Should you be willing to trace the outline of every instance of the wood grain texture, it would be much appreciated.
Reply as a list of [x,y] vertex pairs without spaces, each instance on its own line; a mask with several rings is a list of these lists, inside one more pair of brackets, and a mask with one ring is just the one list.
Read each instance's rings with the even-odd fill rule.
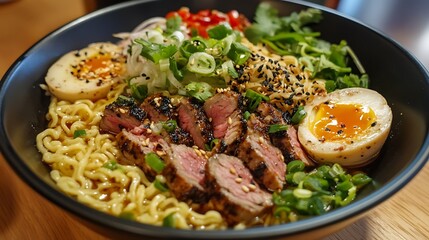
[[[26,185],[12,170],[1,156],[0,158],[0,239],[18,240],[23,239],[42,239],[46,240],[63,239],[90,239],[99,240],[108,239],[82,224],[73,217],[48,201]],[[360,220],[337,233],[329,236],[325,240],[345,239],[349,240],[360,239],[429,239],[429,188],[427,184],[429,180],[429,165],[427,165],[411,183],[389,200],[373,210]],[[84,14],[87,6],[82,1],[32,0],[17,0],[10,3],[0,4],[0,76],[2,76],[13,62],[18,57],[33,44],[45,35],[64,24]]]

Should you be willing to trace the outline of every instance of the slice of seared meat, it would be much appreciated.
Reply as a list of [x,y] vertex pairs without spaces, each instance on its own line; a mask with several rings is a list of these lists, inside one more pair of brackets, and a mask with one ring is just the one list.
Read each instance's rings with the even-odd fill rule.
[[171,103],[171,99],[170,98],[159,93],[150,96],[146,98],[140,106],[147,114],[149,119],[153,122],[167,121],[168,120],[172,118],[174,113],[174,108]]
[[120,164],[127,165],[135,165],[141,168],[148,178],[149,180],[153,180],[157,173],[145,162],[145,158],[146,154],[150,153],[154,153],[163,152],[168,148],[168,144],[158,135],[152,134],[150,129],[142,127],[138,127],[130,131],[124,129],[120,133],[116,135],[116,139],[120,150],[124,158],[119,158],[118,161]]
[[166,182],[170,190],[176,198],[182,201],[186,201],[190,200],[195,203],[201,203],[206,202],[208,195],[204,188],[207,158],[203,152],[195,148],[189,147],[182,145],[171,144],[170,149],[165,153],[168,154],[164,158],[166,165],[163,174],[167,180]]
[[218,151],[233,154],[238,144],[242,139],[246,124],[243,118],[241,108],[241,100],[240,95],[232,91],[227,91],[218,93],[204,102],[204,109],[212,124],[214,137],[221,140]]
[[262,121],[266,124],[268,125],[275,124],[286,124],[286,122],[284,121],[282,112],[275,107],[271,104],[266,102],[261,102],[258,106],[256,110],[256,113],[260,116]]
[[269,134],[272,144],[276,147],[280,149],[287,162],[288,161],[295,160],[301,160],[307,166],[314,166],[314,162],[307,156],[298,140],[297,136],[297,132],[294,126],[286,124],[286,122],[283,118],[282,112],[276,108],[271,104],[264,102],[258,105],[258,107],[256,111],[263,122],[268,125],[277,124],[283,124],[288,126],[287,130]]
[[185,98],[183,98],[178,109],[178,114],[179,126],[186,131],[191,135],[195,145],[202,149],[205,149],[205,144],[209,144],[213,139],[213,134],[211,125],[205,113],[202,108],[202,104],[196,101]]
[[233,225],[242,222],[248,222],[261,215],[272,205],[271,195],[260,188],[258,184],[254,180],[252,175],[249,170],[244,165],[242,161],[236,157],[223,154],[215,154],[208,160],[207,169],[207,183],[208,189],[212,194],[210,202],[214,209],[221,212],[228,224]]
[[235,155],[236,150],[238,146],[242,141],[246,130],[246,122],[244,119],[240,110],[237,110],[232,113],[228,119],[228,125],[224,138],[221,140],[220,145],[219,152],[226,152],[224,153]]
[[257,181],[271,191],[282,189],[285,182],[286,165],[284,161],[284,157],[279,149],[273,146],[267,136],[263,134],[266,128],[262,122],[252,113],[248,121],[247,132],[245,137],[237,149],[237,157],[243,160],[243,161],[250,170]]
[[283,131],[272,134],[270,134],[271,140],[274,146],[275,146],[281,150],[286,160],[286,161],[299,160],[303,162],[307,166],[314,166],[315,164],[307,155],[304,151],[298,139],[297,134],[297,130],[291,124],[286,131]]
[[230,91],[224,91],[226,92],[217,93],[212,97],[205,101],[203,108],[205,112],[211,121],[213,129],[213,133],[214,137],[220,139],[224,137],[226,133],[228,126],[228,120],[234,111],[235,112],[238,108],[238,94],[234,92]]
[[129,130],[142,124],[142,122],[146,116],[146,112],[137,106],[133,100],[122,96],[120,96],[116,101],[106,107],[99,125],[101,131],[105,133],[118,134],[123,129],[127,129]]
[[194,143],[190,134],[186,131],[179,127],[178,127],[173,130],[174,131],[168,132],[168,136],[169,142],[176,144],[183,144],[187,146],[193,146]]

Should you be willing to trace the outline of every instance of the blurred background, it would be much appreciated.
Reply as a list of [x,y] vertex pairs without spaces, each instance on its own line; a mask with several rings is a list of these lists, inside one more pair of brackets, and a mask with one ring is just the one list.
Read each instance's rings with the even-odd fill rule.
[[[0,230],[0,239],[106,239],[81,224],[36,193],[25,184],[17,176],[0,156]],[[15,60],[34,44],[46,35],[65,24],[99,8],[119,2],[118,0],[70,0],[66,1],[52,0],[0,0],[0,77],[2,77]],[[378,30],[393,38],[418,58],[429,69],[429,0],[310,0],[313,2],[333,8]],[[427,239],[429,235],[428,223],[429,219],[429,213],[420,211],[428,204],[428,191],[422,188],[429,177],[429,171],[427,167],[401,193],[372,212],[370,217],[364,218],[340,232],[329,237],[330,240],[339,239],[365,239],[366,233],[380,237],[376,239]],[[411,200],[410,195],[420,195]],[[399,229],[402,235],[396,235]],[[68,233],[65,237],[64,232]]]

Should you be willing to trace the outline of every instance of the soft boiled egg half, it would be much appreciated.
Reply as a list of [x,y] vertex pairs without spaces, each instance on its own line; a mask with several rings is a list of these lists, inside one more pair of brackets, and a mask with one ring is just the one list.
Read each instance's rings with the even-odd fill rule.
[[113,86],[123,77],[125,70],[125,58],[122,52],[122,48],[114,44],[105,42],[91,44],[85,48],[67,53],[59,59],[51,66],[46,75],[45,80],[50,92],[55,96],[61,100],[74,101],[80,99],[84,99],[97,100],[106,96]]
[[316,98],[310,103],[306,105],[304,109],[308,114],[300,124],[298,130],[298,139],[309,155],[312,159],[320,163],[338,163],[346,167],[357,167],[365,165],[369,163],[377,156],[388,136],[390,130],[392,119],[392,112],[384,97],[377,92],[373,90],[362,88],[348,88],[332,92],[323,97]]

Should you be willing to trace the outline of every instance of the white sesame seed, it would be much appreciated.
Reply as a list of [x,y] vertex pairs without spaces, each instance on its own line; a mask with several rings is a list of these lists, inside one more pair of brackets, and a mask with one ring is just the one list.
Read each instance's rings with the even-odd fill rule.
[[235,168],[231,167],[230,169],[230,173],[235,174],[236,174],[236,172]]
[[242,178],[239,177],[235,179],[236,184],[237,183],[241,183],[242,182]]
[[242,186],[242,190],[247,193],[251,190],[247,187],[248,186],[243,185]]

